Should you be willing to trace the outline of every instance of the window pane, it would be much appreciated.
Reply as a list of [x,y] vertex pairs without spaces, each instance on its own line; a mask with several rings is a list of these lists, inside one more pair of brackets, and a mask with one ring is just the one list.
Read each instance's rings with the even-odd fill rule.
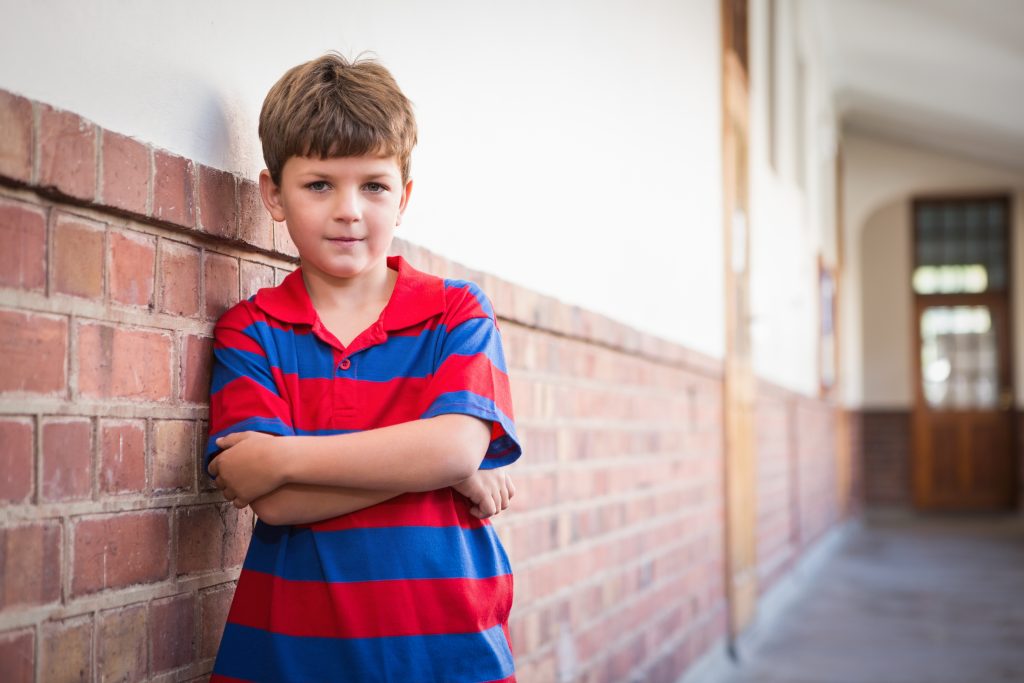
[[915,222],[915,246],[916,266],[913,276],[914,291],[919,294],[979,293],[989,291],[1005,290],[1007,286],[1007,229],[1005,224],[1006,214],[1002,200],[984,201],[926,201],[916,203]]
[[996,334],[989,309],[984,306],[959,306],[955,307],[931,307],[923,312],[921,320],[921,371],[925,399],[930,407],[940,409],[987,409],[996,407],[998,396],[998,359]]

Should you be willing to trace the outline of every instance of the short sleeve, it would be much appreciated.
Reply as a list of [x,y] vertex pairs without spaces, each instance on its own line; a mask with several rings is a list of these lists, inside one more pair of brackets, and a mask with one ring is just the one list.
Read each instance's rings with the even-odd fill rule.
[[466,414],[491,422],[491,441],[480,466],[481,469],[491,469],[511,464],[521,456],[522,448],[515,429],[508,373],[500,333],[489,304],[481,292],[473,287],[472,296],[486,303],[485,312],[475,305],[469,317],[457,311],[448,318],[432,375],[426,389],[424,402],[427,407],[420,417],[428,418],[443,414]]
[[275,381],[271,364],[261,342],[260,326],[267,323],[255,322],[246,312],[243,304],[227,312],[218,323],[214,332],[210,405],[210,432],[205,453],[205,464],[207,471],[211,461],[221,450],[215,444],[216,439],[232,433],[244,431],[258,431],[276,435],[294,435],[290,406],[282,396]]

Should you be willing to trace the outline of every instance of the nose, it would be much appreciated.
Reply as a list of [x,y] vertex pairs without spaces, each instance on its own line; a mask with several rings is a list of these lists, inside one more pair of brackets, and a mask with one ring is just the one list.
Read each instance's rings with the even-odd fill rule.
[[336,200],[333,214],[336,221],[351,223],[361,220],[361,203],[358,189],[354,188],[340,191],[336,193]]

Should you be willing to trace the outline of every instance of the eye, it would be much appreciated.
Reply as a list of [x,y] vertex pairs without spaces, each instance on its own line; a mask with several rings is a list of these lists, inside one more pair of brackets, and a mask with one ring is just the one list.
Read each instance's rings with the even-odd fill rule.
[[369,182],[364,185],[364,189],[372,193],[376,194],[384,192],[388,190],[388,187],[380,183],[376,182]]
[[325,191],[329,189],[329,185],[326,181],[318,180],[306,184],[305,187],[310,190],[314,192],[320,193]]

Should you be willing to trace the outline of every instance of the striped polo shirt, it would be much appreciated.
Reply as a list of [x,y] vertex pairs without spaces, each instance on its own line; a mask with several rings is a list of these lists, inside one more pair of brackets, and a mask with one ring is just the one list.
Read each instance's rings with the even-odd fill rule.
[[[360,511],[308,525],[273,526],[257,521],[228,616],[211,681],[309,682],[506,683],[515,680],[507,623],[512,601],[512,577],[508,558],[490,523],[469,514],[470,503],[451,488],[406,494]],[[516,460],[522,452],[514,427],[508,376],[500,335],[491,304],[476,284],[420,273],[398,256],[386,260],[399,273],[391,297],[378,320],[344,348],[318,319],[298,269],[275,288],[266,288],[227,311],[216,325],[207,462],[219,452],[214,439],[236,431],[254,430],[279,435],[329,435],[360,431],[448,413],[468,414],[491,422],[491,441],[480,468],[500,467]]]

